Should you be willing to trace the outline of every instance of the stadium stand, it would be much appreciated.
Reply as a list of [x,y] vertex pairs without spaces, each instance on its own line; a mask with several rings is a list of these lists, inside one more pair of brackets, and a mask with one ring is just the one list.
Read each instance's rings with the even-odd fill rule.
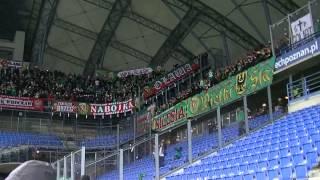
[[320,106],[315,106],[295,112],[284,117],[272,124],[236,142],[230,146],[222,149],[212,156],[201,160],[200,164],[193,166],[184,169],[183,173],[174,175],[167,178],[169,180],[180,179],[184,179],[188,177],[188,179],[272,179],[276,178],[285,179],[293,179],[291,178],[303,179],[307,178],[307,173],[317,164],[320,151],[320,134],[318,129],[320,120]]
[[[187,141],[182,141],[173,145],[169,145],[166,152],[165,159],[165,166],[160,169],[161,175],[169,170],[172,170],[182,165],[187,162]],[[125,168],[124,172],[124,177],[130,179],[135,179],[139,178],[139,175],[143,174],[145,179],[151,179],[154,175],[154,163],[149,163],[155,161],[152,155],[138,160],[130,165],[123,167]],[[193,147],[193,155],[196,156],[217,148],[218,144],[216,134],[205,134],[202,136],[200,136],[193,139],[194,142]],[[223,139],[227,142],[238,135],[239,131],[239,125],[235,123],[227,127],[222,130],[223,135],[225,138]],[[268,122],[269,118],[267,115],[261,115],[249,120],[249,126],[252,128],[260,127]],[[99,179],[118,179],[118,171],[113,171],[101,176]],[[179,148],[177,147],[182,147],[182,152],[181,159],[175,159],[175,152],[176,154],[175,148]],[[284,113],[279,111],[275,113],[275,118],[280,118]]]
[[9,132],[0,132],[0,148],[7,148],[25,145],[28,145],[38,147],[51,147],[60,148],[64,147],[62,142],[57,136],[53,135],[36,134],[32,133],[27,133]]

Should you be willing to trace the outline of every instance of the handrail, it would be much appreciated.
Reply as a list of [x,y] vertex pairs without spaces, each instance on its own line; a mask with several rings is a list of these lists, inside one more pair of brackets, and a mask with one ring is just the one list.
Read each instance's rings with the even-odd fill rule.
[[289,101],[312,94],[316,92],[320,91],[320,71],[319,71],[312,74],[301,78],[294,81],[290,83],[287,83],[287,93],[288,99]]

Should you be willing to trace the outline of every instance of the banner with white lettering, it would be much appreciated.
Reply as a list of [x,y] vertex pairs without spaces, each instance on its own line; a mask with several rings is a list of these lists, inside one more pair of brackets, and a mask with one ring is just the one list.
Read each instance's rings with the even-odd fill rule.
[[201,67],[197,64],[192,64],[192,65],[188,63],[179,67],[167,74],[163,77],[156,81],[154,83],[152,87],[145,87],[144,90],[143,95],[145,99],[146,99],[156,94],[167,87],[182,79],[195,71]]
[[310,13],[307,14],[296,20],[291,23],[292,38],[292,42],[294,43],[299,41],[313,34],[314,32],[312,18]]
[[53,109],[51,109],[55,112],[62,112],[71,113],[75,113],[77,112],[77,108],[78,104],[75,102],[66,102],[58,101],[53,104]]
[[152,68],[143,68],[139,69],[135,69],[126,71],[122,71],[117,74],[118,77],[123,78],[127,77],[128,76],[138,76],[146,74],[150,74],[153,71]]
[[132,99],[130,99],[130,100],[122,102],[109,103],[103,104],[90,104],[90,113],[95,116],[98,115],[107,115],[118,114],[122,113],[131,112],[132,111],[134,107]]
[[43,111],[44,109],[43,100],[41,99],[25,97],[20,97],[6,96],[0,95],[0,107],[3,108],[10,108],[15,109],[28,110]]
[[19,61],[12,61],[5,59],[0,58],[0,67],[6,67],[21,68],[26,68],[28,65],[28,63]]

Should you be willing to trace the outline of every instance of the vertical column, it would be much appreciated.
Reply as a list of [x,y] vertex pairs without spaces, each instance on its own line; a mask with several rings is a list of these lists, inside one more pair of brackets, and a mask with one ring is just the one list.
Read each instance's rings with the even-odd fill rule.
[[159,163],[159,135],[157,134],[155,134],[155,145],[154,150],[155,166],[155,178],[156,180],[160,180],[160,176]]
[[269,115],[270,120],[273,122],[273,111],[272,108],[273,110],[272,105],[272,100],[271,93],[271,89],[270,85],[268,85],[267,90],[268,97],[268,101]]
[[[133,141],[133,145],[131,146],[134,146],[136,142],[136,130],[137,116],[138,116],[136,112],[135,115],[133,117],[133,122],[134,120],[133,124],[134,128],[133,128],[134,130],[133,139],[134,137]],[[133,149],[133,157],[134,157],[133,161],[135,161],[136,153],[136,151],[134,147]],[[130,152],[129,150],[128,152]],[[128,157],[130,157],[129,155]]]
[[201,56],[199,60],[200,70],[199,68],[200,74],[200,80],[203,80],[203,66],[202,59]]
[[[95,165],[95,171],[93,172],[95,172],[94,176],[96,179],[97,175],[97,163],[94,163]],[[97,161],[97,152],[95,152],[95,162]]]
[[57,173],[56,180],[60,180],[60,160],[57,160]]
[[[292,33],[291,28],[288,29],[289,35],[289,44],[287,45],[291,45],[292,41],[291,37],[292,39]],[[291,21],[290,16],[292,15],[288,14],[287,16],[288,20],[288,27],[291,27]]]
[[302,84],[303,88],[302,86],[303,92],[303,96],[307,96],[308,94],[307,81],[306,77],[303,77],[302,80]]
[[85,148],[86,147],[82,146],[81,151],[81,176],[85,175]]
[[123,149],[120,149],[119,154],[119,180],[123,180]]
[[74,164],[75,166],[74,158],[74,154],[75,153],[71,152],[71,180],[72,180],[76,179],[74,177],[75,172],[74,171]]
[[118,122],[117,127],[117,150],[119,153],[120,145],[120,126]]
[[64,179],[67,179],[67,158],[65,155],[63,160],[64,162],[63,176]]
[[221,119],[220,110],[220,106],[218,106],[217,109],[217,118],[218,132],[218,138],[219,148],[223,147],[222,146],[222,139],[221,124]]
[[250,133],[249,132],[248,116],[248,112],[247,101],[247,97],[246,94],[243,98],[244,113],[245,123],[246,134]]
[[187,129],[188,133],[187,131],[188,141],[188,157],[189,163],[192,163],[192,133],[191,122],[191,118],[189,118],[187,122]]
[[287,86],[287,92],[288,100],[291,101],[289,100],[293,99],[293,89],[292,88],[293,78],[291,73],[289,76],[289,84]]

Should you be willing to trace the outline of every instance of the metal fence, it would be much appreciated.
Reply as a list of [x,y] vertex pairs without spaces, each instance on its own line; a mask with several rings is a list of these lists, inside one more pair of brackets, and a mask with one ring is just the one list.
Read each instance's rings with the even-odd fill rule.
[[[143,135],[138,137],[133,141],[119,145],[118,149],[111,151],[90,151],[85,152],[85,174],[89,176],[91,180],[98,179],[145,179],[158,179],[167,175],[180,168],[188,165],[219,149],[232,143],[245,135],[263,127],[283,115],[283,111],[279,111],[273,112],[271,97],[271,93],[270,86],[238,101],[223,106],[202,116],[187,120],[186,122],[161,132]],[[56,168],[60,174],[59,178],[76,179],[78,178],[73,174],[77,174],[76,165],[73,167],[66,162],[72,162],[72,154],[62,159],[59,164],[59,168]]]
[[289,101],[293,101],[298,99],[302,97],[306,97],[312,94],[317,93],[320,91],[320,71],[318,72],[317,72],[308,76],[302,77],[304,78],[299,79],[287,84],[287,92]]
[[302,7],[296,11],[292,13],[287,15],[287,16],[276,23],[270,26],[271,39],[272,43],[273,51],[277,55],[290,51],[293,48],[303,42],[304,39],[309,39],[306,37],[309,37],[316,33],[320,31],[320,0],[314,0],[308,2],[308,4]]

